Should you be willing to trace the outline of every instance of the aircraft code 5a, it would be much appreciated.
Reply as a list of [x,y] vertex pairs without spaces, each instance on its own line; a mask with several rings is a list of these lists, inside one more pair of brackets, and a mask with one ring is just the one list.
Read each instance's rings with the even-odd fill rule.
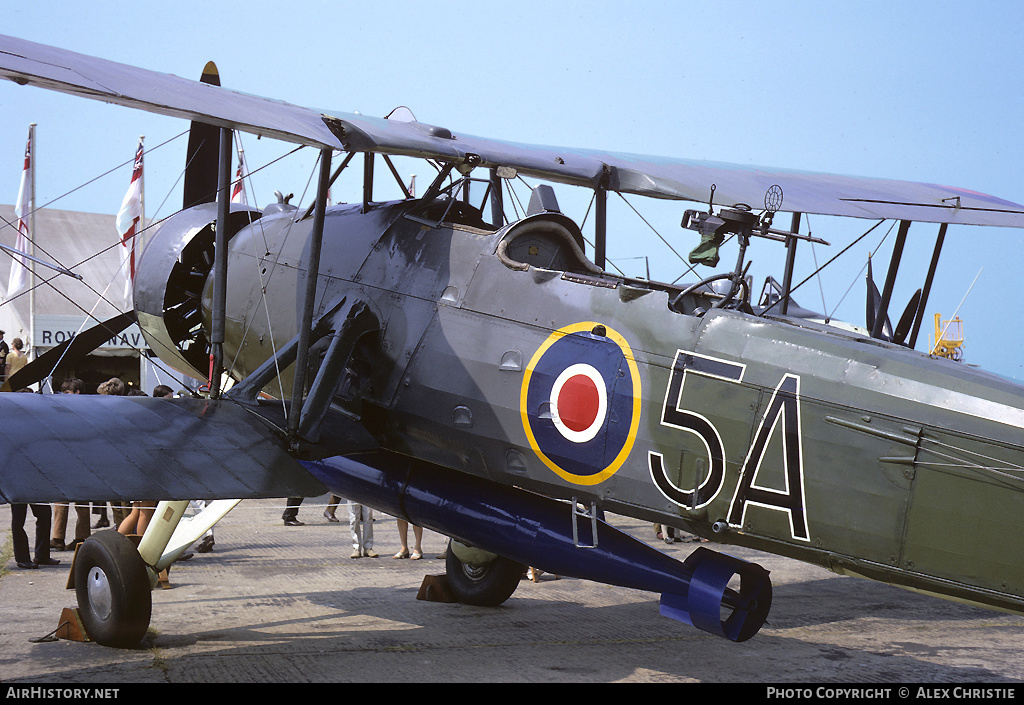
[[[747,507],[752,505],[785,512],[788,516],[792,539],[810,541],[805,508],[800,415],[800,377],[786,373],[776,386],[761,418],[743,464],[727,516],[729,525],[742,526]],[[746,369],[744,365],[678,349],[667,386],[660,424],[697,435],[703,444],[710,469],[698,487],[690,491],[677,486],[670,479],[663,455],[653,450],[648,453],[649,470],[656,487],[670,501],[690,510],[708,506],[726,485],[726,445],[717,427],[708,417],[682,405],[686,376],[693,374],[730,384],[741,384]],[[780,489],[757,483],[771,438],[777,433],[782,436],[784,488]]]

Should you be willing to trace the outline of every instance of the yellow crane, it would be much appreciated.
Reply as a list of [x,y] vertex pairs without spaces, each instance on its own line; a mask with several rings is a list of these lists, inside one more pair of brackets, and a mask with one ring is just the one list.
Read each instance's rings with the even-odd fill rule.
[[934,318],[935,322],[935,333],[930,354],[957,361],[962,361],[963,346],[964,340],[962,320],[957,316],[945,322],[941,321],[941,313],[936,313]]

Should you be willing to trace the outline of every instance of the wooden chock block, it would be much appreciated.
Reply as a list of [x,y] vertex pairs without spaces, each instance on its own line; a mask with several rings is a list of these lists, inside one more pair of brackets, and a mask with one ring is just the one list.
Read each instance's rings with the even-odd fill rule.
[[171,585],[169,581],[169,568],[161,571],[158,575],[158,585],[163,589],[170,589]]
[[59,626],[54,634],[57,638],[62,639],[81,642],[88,642],[92,641],[87,632],[80,618],[78,608],[63,608],[59,622]]
[[432,601],[446,603],[454,603],[459,601],[452,594],[447,578],[445,574],[438,575],[429,575],[425,576],[417,595],[418,600]]
[[74,577],[75,573],[75,563],[80,549],[82,545],[81,543],[75,545],[74,552],[69,570],[68,579],[66,585],[66,589],[70,590],[75,589],[75,581]]

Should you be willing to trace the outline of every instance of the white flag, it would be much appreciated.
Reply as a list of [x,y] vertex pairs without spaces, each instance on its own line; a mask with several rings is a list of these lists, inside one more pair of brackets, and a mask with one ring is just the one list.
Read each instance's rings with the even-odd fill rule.
[[125,278],[124,295],[125,306],[133,306],[133,286],[135,275],[135,253],[136,237],[142,227],[143,209],[142,179],[143,173],[143,140],[140,138],[135,158],[131,183],[116,218],[116,229],[120,236],[122,264],[122,273]]
[[236,176],[232,188],[231,202],[247,205],[247,200],[243,180],[245,176],[244,151],[240,149],[238,151],[238,166],[236,172]]
[[[32,129],[30,128],[25,154],[23,171],[15,213],[17,218],[17,224],[18,232],[14,248],[22,252],[27,252],[29,248],[29,238],[28,219],[34,199],[32,191]],[[7,296],[11,298],[27,288],[29,271],[27,258],[13,254]]]

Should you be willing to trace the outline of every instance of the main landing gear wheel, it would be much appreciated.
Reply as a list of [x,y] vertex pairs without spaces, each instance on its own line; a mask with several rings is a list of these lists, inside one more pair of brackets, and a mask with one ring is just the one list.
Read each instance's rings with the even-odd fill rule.
[[493,607],[501,604],[509,598],[518,586],[525,569],[523,565],[506,558],[498,556],[486,563],[478,565],[464,562],[457,557],[449,544],[446,555],[446,572],[449,586],[459,602],[472,605]]
[[99,644],[121,648],[135,647],[145,635],[151,618],[152,600],[150,580],[146,566],[133,543],[125,536],[112,529],[94,534],[81,545],[76,556],[74,571],[75,587],[81,620],[89,636]]

